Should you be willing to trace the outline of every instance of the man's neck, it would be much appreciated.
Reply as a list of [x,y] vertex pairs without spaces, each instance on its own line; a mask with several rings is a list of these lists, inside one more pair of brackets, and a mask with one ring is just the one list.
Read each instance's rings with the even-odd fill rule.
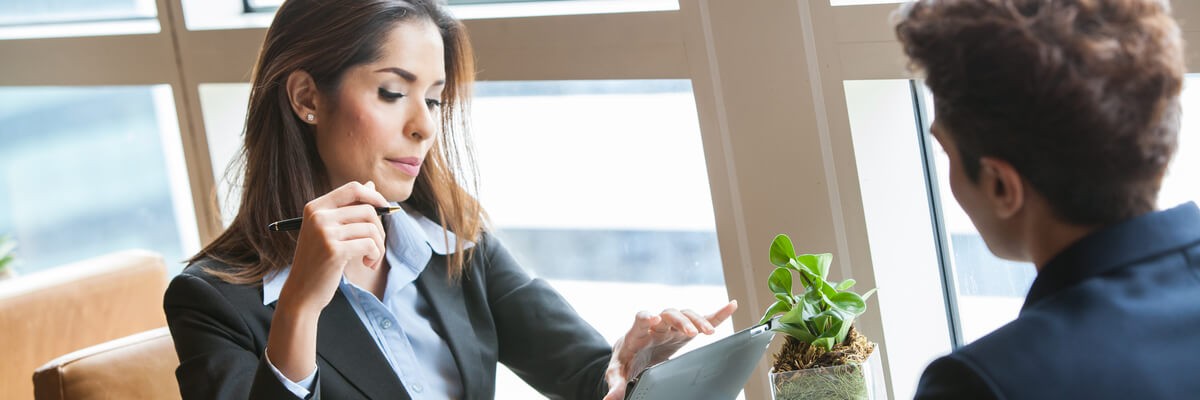
[[1026,231],[1026,235],[1029,255],[1039,273],[1043,267],[1066,248],[1098,229],[1096,226],[1082,226],[1063,223],[1054,219],[1047,219]]

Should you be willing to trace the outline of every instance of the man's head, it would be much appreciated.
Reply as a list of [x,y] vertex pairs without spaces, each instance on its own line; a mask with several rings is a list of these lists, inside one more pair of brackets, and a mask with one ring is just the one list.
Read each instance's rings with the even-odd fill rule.
[[895,31],[914,68],[923,71],[935,101],[934,132],[951,156],[952,185],[959,200],[996,254],[1009,255],[994,242],[1004,240],[1006,220],[1022,213],[1032,198],[1053,218],[1067,225],[1104,226],[1154,210],[1161,179],[1174,152],[1179,124],[1179,95],[1185,70],[1180,32],[1164,0],[920,0],[903,8]]

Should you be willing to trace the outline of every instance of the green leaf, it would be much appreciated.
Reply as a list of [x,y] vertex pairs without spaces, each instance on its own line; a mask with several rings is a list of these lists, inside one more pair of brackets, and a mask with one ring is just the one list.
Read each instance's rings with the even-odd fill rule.
[[819,297],[815,300],[811,301],[805,301],[800,304],[802,318],[805,320],[811,320],[815,316],[822,312],[819,306],[823,301]]
[[830,297],[837,293],[837,290],[827,282],[819,277],[813,272],[805,270],[800,272],[805,278],[805,284],[812,286],[812,291],[818,292],[825,297]]
[[792,272],[786,268],[780,267],[775,269],[769,278],[768,285],[771,291],[777,295],[784,295],[790,297],[792,285]]
[[789,237],[784,234],[779,234],[774,239],[770,248],[770,262],[778,267],[783,267],[787,265],[791,259],[796,258],[794,247]]
[[765,323],[769,320],[775,315],[780,313],[784,313],[790,311],[792,307],[788,302],[784,301],[777,301],[768,309],[759,322],[759,324]]
[[845,315],[836,310],[828,310],[818,314],[811,319],[817,329],[818,336],[826,336],[826,332],[835,331],[838,326],[837,323],[844,320]]
[[822,338],[818,338],[812,341],[812,345],[816,347],[821,347],[828,351],[832,349],[836,343],[835,338],[829,337],[824,337]]
[[873,288],[868,291],[862,295],[864,302],[872,296],[877,290],[877,288]]
[[815,308],[820,308],[821,304],[831,304],[827,300],[827,298],[821,291],[817,290],[812,290],[805,294],[804,298],[804,302],[810,305]]
[[838,291],[844,291],[852,287],[857,283],[854,279],[846,279],[846,280],[838,284],[835,289]]
[[819,260],[817,256],[812,254],[802,254],[804,255],[799,255],[794,258],[799,265],[799,269],[808,271],[815,276],[820,276],[819,265]]
[[852,319],[844,319],[839,322],[839,325],[836,330],[835,343],[843,343],[846,339],[849,329],[852,325]]
[[830,268],[832,261],[833,256],[829,253],[824,253],[815,255],[817,258],[817,267],[819,275],[822,279],[822,280],[827,279]]
[[777,293],[773,295],[780,301],[788,302],[791,298],[787,295]]
[[806,343],[813,343],[817,338],[817,337],[804,328],[785,323],[780,323],[773,327],[772,330],[786,334]]
[[7,256],[12,254],[16,246],[16,242],[12,240],[11,241],[9,236],[0,237],[0,256]]
[[865,301],[858,294],[851,292],[840,292],[830,297],[833,306],[837,309],[846,313],[852,317],[856,317],[864,312],[866,308]]
[[805,313],[805,309],[802,307],[794,307],[789,310],[778,320],[782,323],[797,325],[801,325],[808,319]]

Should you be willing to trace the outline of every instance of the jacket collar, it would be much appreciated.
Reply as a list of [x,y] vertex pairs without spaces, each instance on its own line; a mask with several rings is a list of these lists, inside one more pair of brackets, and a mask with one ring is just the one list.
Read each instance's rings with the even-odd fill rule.
[[415,281],[419,293],[426,298],[433,310],[431,323],[438,324],[458,367],[462,382],[462,388],[466,398],[475,398],[486,395],[488,385],[484,373],[485,369],[480,364],[483,359],[481,355],[481,343],[476,332],[478,326],[471,321],[461,282],[452,281],[447,272],[446,257],[435,257],[429,262],[429,266]]
[[1171,209],[1146,214],[1096,231],[1068,246],[1043,267],[1035,279],[1022,307],[1022,312],[1054,293],[1094,276],[1100,275],[1114,269],[1195,243],[1200,241],[1200,210],[1195,203],[1190,202]]

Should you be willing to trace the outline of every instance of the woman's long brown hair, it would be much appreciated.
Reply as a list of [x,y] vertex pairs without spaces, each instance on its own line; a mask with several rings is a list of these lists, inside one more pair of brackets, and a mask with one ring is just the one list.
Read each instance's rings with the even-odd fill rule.
[[[291,73],[300,69],[310,74],[323,95],[336,92],[347,69],[379,59],[386,35],[402,21],[432,21],[440,31],[445,51],[446,80],[438,141],[431,150],[406,203],[456,235],[455,251],[448,260],[450,278],[459,278],[472,253],[464,245],[479,238],[485,228],[486,216],[472,193],[477,189],[475,166],[466,117],[474,75],[474,59],[465,28],[434,0],[288,0],[280,7],[268,31],[254,70],[244,135],[244,144],[229,173],[242,172],[240,209],[228,229],[188,261],[212,258],[232,267],[208,271],[230,283],[259,284],[263,277],[291,264],[298,237],[297,232],[269,232],[266,227],[272,222],[301,215],[306,203],[331,190],[324,164],[317,153],[313,128],[299,120],[291,108],[285,82]],[[447,240],[447,235],[430,240]]]

